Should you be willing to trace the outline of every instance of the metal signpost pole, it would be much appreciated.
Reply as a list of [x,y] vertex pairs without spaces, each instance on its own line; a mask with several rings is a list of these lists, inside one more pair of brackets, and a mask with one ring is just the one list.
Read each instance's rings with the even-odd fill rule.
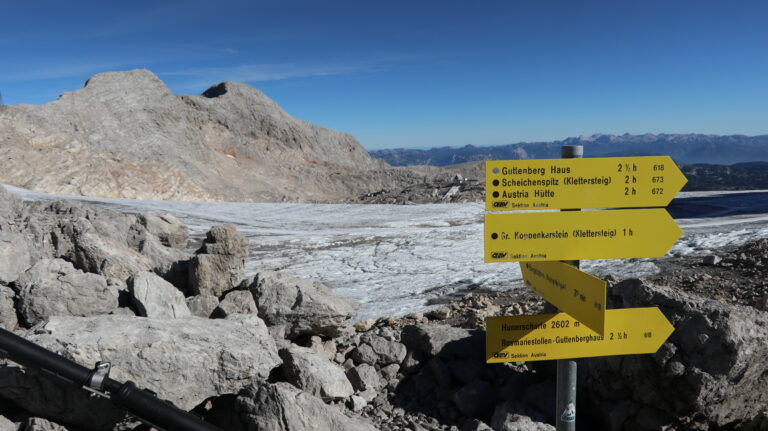
[[[571,359],[557,360],[556,406],[556,431],[575,431],[576,407],[576,398],[577,366],[576,361]],[[579,145],[565,145],[561,147],[561,158],[583,158],[583,146]],[[579,260],[565,261],[579,269]]]

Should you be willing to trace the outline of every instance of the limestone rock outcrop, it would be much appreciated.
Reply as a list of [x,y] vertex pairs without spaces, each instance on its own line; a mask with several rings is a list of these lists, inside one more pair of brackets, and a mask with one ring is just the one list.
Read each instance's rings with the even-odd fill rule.
[[207,233],[206,238],[200,248],[190,261],[188,278],[190,292],[194,295],[204,294],[219,297],[238,286],[244,276],[245,258],[248,252],[247,240],[231,223],[219,226],[214,226]]
[[421,182],[425,175],[406,168],[395,168],[370,156],[352,136],[320,127],[292,117],[259,90],[245,84],[226,82],[215,85],[200,95],[175,95],[149,70],[102,73],[91,77],[82,89],[62,94],[59,99],[41,106],[29,105],[5,106],[0,109],[0,182],[38,191],[67,194],[148,199],[245,201],[330,201],[346,200],[377,190],[398,188],[405,184]]
[[72,264],[62,259],[44,259],[39,261],[31,268],[21,275],[15,283],[19,290],[19,314],[27,326],[32,326],[51,316],[93,316],[107,314],[118,308],[119,291],[124,288],[119,281],[109,279],[97,274],[85,273],[74,268]]
[[360,419],[354,419],[346,416],[337,408],[327,405],[319,398],[299,390],[287,383],[279,382],[274,384],[264,383],[248,386],[237,399],[237,409],[247,424],[249,430],[260,431],[308,431],[315,430],[338,431],[373,431],[377,430],[371,424]]
[[177,288],[149,270],[137,274],[130,278],[128,284],[128,288],[131,295],[131,300],[138,312],[139,316],[161,319],[181,318],[191,316],[191,312],[187,306],[184,296]]
[[612,412],[606,416],[605,430],[619,430],[631,423],[638,430],[662,429],[669,426],[690,429],[713,429],[743,426],[752,422],[763,413],[768,402],[768,366],[764,359],[768,354],[768,314],[751,307],[725,303],[638,279],[628,279],[614,286],[609,297],[613,308],[657,306],[676,329],[665,344],[654,355],[634,355],[617,357],[595,358],[583,362],[579,369],[580,386],[600,411]]
[[355,302],[339,296],[322,284],[285,273],[272,271],[263,271],[248,279],[244,280],[243,285],[249,289],[257,303],[259,316],[271,327],[279,327],[279,334],[288,339],[292,339],[302,335],[323,335],[331,337],[336,336],[339,330],[355,313],[359,305]]

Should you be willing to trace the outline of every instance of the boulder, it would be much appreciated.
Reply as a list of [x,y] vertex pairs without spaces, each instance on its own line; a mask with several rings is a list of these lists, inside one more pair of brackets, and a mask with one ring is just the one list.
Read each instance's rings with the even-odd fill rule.
[[637,279],[628,279],[613,286],[609,300],[611,308],[657,306],[676,329],[664,345],[653,355],[595,358],[581,363],[579,374],[580,399],[590,400],[596,411],[616,412],[604,426],[608,429],[623,429],[629,427],[640,430],[668,427],[682,429],[737,428],[751,422],[763,412],[768,404],[768,364],[764,359],[768,354],[768,314],[750,307],[730,304]]
[[212,314],[212,317],[219,318],[225,318],[233,314],[256,314],[258,311],[252,295],[248,290],[237,290],[228,293],[215,309]]
[[9,192],[0,184],[0,220],[4,219],[7,221],[12,221],[17,218],[22,211],[23,203],[22,199],[17,194]]
[[[119,381],[132,380],[140,387],[149,389],[183,409],[190,410],[207,399],[229,393],[235,393],[255,381],[267,378],[272,370],[281,363],[276,347],[261,319],[253,315],[238,315],[226,320],[214,320],[194,318],[163,320],[148,318],[140,319],[123,316],[74,317],[52,317],[34,333],[27,334],[26,338],[89,368],[97,361],[109,361],[112,365],[111,377]],[[0,395],[36,415],[89,429],[96,429],[96,425],[113,423],[120,418],[114,409],[105,408],[100,404],[93,404],[84,391],[69,385],[62,385],[44,373],[27,372],[16,366],[0,367]]]
[[178,249],[184,249],[187,245],[189,238],[189,228],[171,214],[144,213],[138,216],[139,223],[144,226],[147,232],[157,238],[163,246]]
[[308,347],[315,352],[320,356],[325,358],[329,360],[335,360],[336,356],[339,352],[337,350],[337,346],[333,340],[326,340],[324,341],[321,337],[313,335],[310,338]]
[[244,259],[225,255],[219,255],[199,254],[192,257],[189,263],[188,276],[189,290],[192,295],[204,294],[220,297],[226,292],[235,288],[244,276]]
[[20,274],[32,266],[32,258],[26,241],[23,235],[8,232],[0,231],[0,282],[6,283],[10,283],[16,280]]
[[361,364],[351,368],[346,373],[347,377],[356,391],[361,392],[371,389],[376,390],[384,386],[384,383],[374,367],[368,364]]
[[280,350],[280,355],[283,360],[282,370],[286,380],[303,391],[319,397],[326,401],[338,400],[349,397],[355,392],[345,374],[344,369],[332,362],[319,356],[309,349],[295,346]]
[[432,356],[438,355],[444,358],[473,358],[484,359],[485,340],[483,332],[453,327],[446,325],[435,325],[417,324],[404,327],[401,336],[401,341],[410,350],[416,350]]
[[113,284],[106,278],[97,274],[85,273],[74,268],[73,264],[61,259],[42,259],[22,274],[15,283],[19,292],[19,313],[25,325],[31,326],[51,316],[92,316],[108,314],[118,308],[118,301],[120,286]]
[[209,318],[220,302],[217,297],[209,295],[201,295],[197,295],[186,298],[186,303],[192,315],[203,318]]
[[241,418],[246,422],[249,430],[256,431],[376,431],[375,427],[368,422],[361,419],[355,419],[345,416],[340,409],[326,404],[319,398],[295,388],[288,383],[280,382],[273,384],[264,382],[252,385],[241,392],[237,399],[236,406]]
[[132,302],[138,312],[139,316],[161,319],[169,319],[187,317],[192,315],[187,305],[184,296],[177,288],[154,273],[149,271],[143,271],[136,274],[129,279],[128,286]]
[[[73,262],[78,269],[124,280],[137,272],[152,269],[152,264],[148,258],[126,244],[121,242],[119,238],[103,235],[98,230],[89,220],[81,218],[73,221],[67,221],[60,223],[60,232],[53,232],[57,244],[65,244],[71,240],[71,245],[64,246],[67,251],[56,256],[63,257]],[[118,225],[118,229],[123,227]]]
[[242,234],[237,231],[236,227],[232,224],[223,224],[225,225],[214,226],[206,233],[206,238],[197,253],[244,257],[248,255],[248,241]]
[[163,245],[163,237],[168,244],[169,235],[152,223],[146,223],[155,230],[151,231],[139,220],[141,216],[121,213],[100,208],[86,203],[73,201],[60,201],[44,202],[29,202],[24,208],[25,227],[33,246],[31,250],[34,260],[45,258],[63,258],[73,263],[77,269],[123,280],[140,271],[153,270],[164,276],[177,261],[188,258],[188,254],[180,250]]
[[385,366],[391,364],[400,364],[407,354],[407,350],[405,346],[397,341],[389,340],[379,335],[367,333],[361,337],[361,343],[352,353],[353,360],[357,363],[367,363],[373,365]]
[[0,416],[0,431],[18,431],[21,424],[12,422],[12,421],[7,418],[3,416]]
[[353,350],[351,354],[351,358],[355,364],[366,364],[373,365],[377,363],[378,357],[371,346],[367,344],[362,343]]
[[507,402],[498,405],[494,411],[491,421],[491,428],[495,431],[555,431],[555,427],[549,424],[535,421],[527,416],[515,413],[515,409],[512,402]]
[[339,334],[340,327],[352,317],[358,308],[358,304],[335,294],[323,284],[280,272],[270,271],[263,271],[245,282],[252,293],[258,307],[260,316],[271,326],[280,326],[285,338],[292,339],[302,335],[321,335],[333,337]]
[[247,254],[247,241],[244,236],[237,231],[234,225],[227,224],[220,226],[215,226],[208,232],[205,240],[195,256],[190,260],[189,269],[189,284],[190,292],[194,295],[203,293],[219,297],[226,292],[236,287],[244,277],[244,265]]
[[182,290],[186,290],[188,283],[188,266],[191,255],[186,251],[162,245],[156,238],[149,237],[145,239],[139,244],[138,249],[139,253],[147,259],[153,271]]
[[356,395],[352,395],[349,400],[347,404],[348,408],[354,412],[358,412],[364,408],[367,404],[367,401],[361,397]]
[[14,304],[14,299],[15,293],[10,287],[0,284],[0,327],[10,331],[15,330],[18,326],[18,320],[16,310]]

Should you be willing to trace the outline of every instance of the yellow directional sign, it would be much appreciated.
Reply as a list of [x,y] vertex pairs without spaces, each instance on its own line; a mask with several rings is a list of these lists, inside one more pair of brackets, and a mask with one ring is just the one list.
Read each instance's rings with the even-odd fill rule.
[[545,262],[521,262],[520,266],[525,285],[547,301],[599,334],[603,334],[604,326],[606,299],[606,282],[565,263],[553,261]]
[[636,209],[626,210],[555,212],[486,213],[484,227],[485,262],[568,260],[655,257],[662,257],[682,234],[681,230],[664,209]]
[[666,206],[687,181],[676,165],[669,156],[634,157],[492,161],[486,161],[486,211],[505,211],[535,209],[554,209],[660,207]]
[[673,327],[657,307],[607,310],[605,317],[605,332],[603,336],[597,334],[565,313],[528,316],[502,317],[486,317],[486,358],[488,363],[513,362],[634,354],[655,353],[673,331]]

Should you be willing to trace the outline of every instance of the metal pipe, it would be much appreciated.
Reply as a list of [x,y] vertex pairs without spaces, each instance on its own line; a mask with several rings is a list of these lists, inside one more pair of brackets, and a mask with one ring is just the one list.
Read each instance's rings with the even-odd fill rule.
[[[557,360],[556,406],[556,431],[575,431],[576,409],[576,399],[577,365],[575,360]],[[561,158],[583,158],[583,146],[579,145],[565,145],[561,147]],[[563,261],[579,269],[580,264],[580,260]],[[579,211],[579,209],[566,209],[565,211]]]
[[222,431],[218,428],[206,423],[195,415],[178,408],[169,402],[159,398],[149,391],[140,389],[132,382],[121,383],[108,377],[103,378],[103,382],[98,389],[88,388],[94,371],[33,343],[9,331],[0,328],[0,354],[5,357],[25,367],[46,372],[74,386],[108,398],[117,406],[127,411],[138,418],[166,431]]

